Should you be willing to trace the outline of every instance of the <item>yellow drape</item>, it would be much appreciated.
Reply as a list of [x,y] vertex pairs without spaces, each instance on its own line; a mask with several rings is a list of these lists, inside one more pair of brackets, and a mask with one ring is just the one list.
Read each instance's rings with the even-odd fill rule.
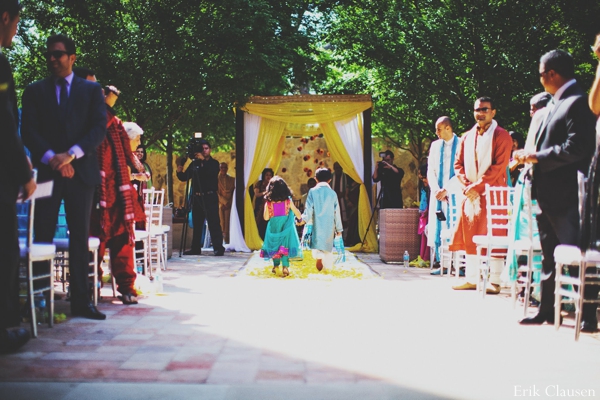
[[[338,131],[333,123],[326,123],[321,126],[328,149],[335,160],[339,162],[345,173],[347,173],[352,179],[360,184],[359,194],[358,211],[358,228],[359,236],[362,240],[364,236],[371,217],[371,210],[368,195],[363,181],[355,170],[354,165],[341,139]],[[377,241],[374,228],[369,230],[364,246],[360,243],[350,248],[349,251],[357,251],[361,250],[365,252],[377,252],[378,248]],[[370,179],[370,176],[365,178]]]
[[[283,146],[282,139],[285,139],[282,135],[286,124],[282,122],[263,118],[260,124],[256,149],[249,176],[248,184],[256,181],[265,167],[270,164],[273,167],[277,167],[281,159],[281,151]],[[253,208],[247,188],[245,190],[244,216],[245,236],[246,245],[252,250],[256,250],[262,248],[262,240],[259,235]],[[277,166],[274,165],[276,161]]]
[[312,124],[316,123],[323,124],[352,118],[372,106],[372,102],[326,102],[322,103],[312,102],[288,103],[270,104],[258,104],[248,103],[242,109],[250,113],[264,118],[289,123],[287,122],[302,124]]
[[[264,167],[268,165],[276,171],[280,163],[284,142],[283,132],[289,124],[318,124],[322,127],[328,125],[328,131],[322,128],[327,145],[332,155],[346,171],[355,171],[349,156],[333,123],[337,121],[353,118],[358,114],[362,123],[362,118],[360,114],[373,106],[371,101],[341,101],[339,102],[288,102],[265,104],[247,103],[241,110],[262,117],[257,143],[257,146],[249,177],[248,184],[257,180]],[[246,187],[244,220],[245,228],[245,240],[248,247],[253,250],[259,249],[262,245],[262,241],[258,233],[254,213],[249,194]],[[359,221],[358,225],[359,233],[362,238],[366,230],[371,214],[370,205],[364,184],[355,172],[348,175],[361,184],[359,198]],[[370,229],[363,252],[377,252],[377,241],[374,229]],[[363,135],[361,122],[359,126],[361,139]],[[352,251],[360,249],[358,245],[350,249]]]

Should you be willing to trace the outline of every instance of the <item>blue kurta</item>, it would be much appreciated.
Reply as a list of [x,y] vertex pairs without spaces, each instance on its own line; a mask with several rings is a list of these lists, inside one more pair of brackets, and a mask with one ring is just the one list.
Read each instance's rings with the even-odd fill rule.
[[307,198],[304,212],[302,217],[305,222],[313,225],[312,232],[312,239],[311,248],[322,251],[331,252],[333,248],[333,240],[336,233],[343,231],[339,205],[337,195],[333,189],[325,182],[319,182],[316,186],[309,191]]

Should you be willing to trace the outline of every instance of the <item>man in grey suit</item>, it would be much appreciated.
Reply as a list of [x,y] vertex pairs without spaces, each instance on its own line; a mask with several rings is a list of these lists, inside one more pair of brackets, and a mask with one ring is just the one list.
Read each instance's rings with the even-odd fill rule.
[[[595,146],[594,117],[587,103],[586,93],[579,87],[574,78],[574,63],[570,54],[561,50],[553,50],[543,55],[540,60],[539,70],[540,80],[546,91],[553,96],[553,100],[548,106],[547,114],[536,135],[536,152],[524,150],[515,155],[518,161],[533,163],[533,195],[537,200],[542,212],[537,217],[543,256],[541,290],[541,304],[537,315],[520,321],[521,325],[539,325],[545,322],[554,324],[554,304],[555,272],[554,250],[558,244],[578,245],[580,226],[578,186],[578,171],[587,173]],[[582,332],[597,332],[596,305],[585,303],[582,312]],[[598,296],[598,286],[586,286],[585,297],[590,298]]]
[[74,40],[62,35],[53,35],[47,39],[47,51],[44,55],[52,76],[31,84],[25,89],[22,99],[22,135],[24,142],[31,152],[33,165],[38,168],[38,182],[54,181],[52,197],[37,201],[35,213],[34,228],[35,242],[53,242],[60,204],[64,198],[67,223],[69,230],[69,252],[71,309],[72,315],[93,319],[106,319],[105,315],[99,312],[90,300],[90,290],[88,280],[89,250],[88,243],[91,211],[95,188],[101,181],[96,151],[96,147],[103,141],[106,133],[106,113],[101,85],[75,76],[72,71],[76,57]]

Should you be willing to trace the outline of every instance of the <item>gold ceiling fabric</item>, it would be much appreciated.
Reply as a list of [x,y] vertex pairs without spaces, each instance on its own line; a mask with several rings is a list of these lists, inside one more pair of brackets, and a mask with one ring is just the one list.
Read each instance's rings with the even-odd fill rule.
[[302,95],[298,96],[276,96],[272,98],[262,97],[251,97],[249,102],[241,109],[251,114],[278,121],[289,123],[310,125],[316,123],[320,124],[338,121],[348,119],[353,117],[372,107],[371,97],[369,95],[331,96]]
[[[270,165],[275,169],[279,164],[281,158],[271,156],[276,152],[280,156],[281,136],[309,136],[319,133],[324,133],[327,144],[333,148],[333,153],[346,171],[350,171],[354,168],[334,126],[334,122],[361,116],[362,112],[372,107],[371,95],[299,95],[295,96],[252,96],[241,110],[263,118],[260,126],[256,152],[253,161],[248,183],[253,182],[257,178],[264,167]],[[249,196],[246,189],[245,204],[245,242],[250,249],[257,250],[262,246],[262,241],[259,237]],[[360,182],[359,234],[361,238],[365,233],[367,223],[370,219],[371,211],[365,187],[356,174],[350,174],[355,181]],[[363,251],[372,252],[377,252],[377,240],[374,233],[368,236]],[[360,129],[361,137],[363,134],[361,125]],[[362,117],[358,120],[362,123]]]

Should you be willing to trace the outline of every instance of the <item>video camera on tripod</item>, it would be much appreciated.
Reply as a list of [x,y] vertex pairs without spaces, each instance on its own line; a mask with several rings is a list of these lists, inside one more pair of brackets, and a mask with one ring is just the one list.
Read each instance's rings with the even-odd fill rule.
[[200,136],[196,136],[190,139],[187,146],[187,155],[189,159],[193,160],[196,158],[195,155],[197,153],[202,153],[203,151],[203,146],[208,144],[208,142],[204,139],[201,136],[201,133],[197,133],[194,135],[200,135]]

